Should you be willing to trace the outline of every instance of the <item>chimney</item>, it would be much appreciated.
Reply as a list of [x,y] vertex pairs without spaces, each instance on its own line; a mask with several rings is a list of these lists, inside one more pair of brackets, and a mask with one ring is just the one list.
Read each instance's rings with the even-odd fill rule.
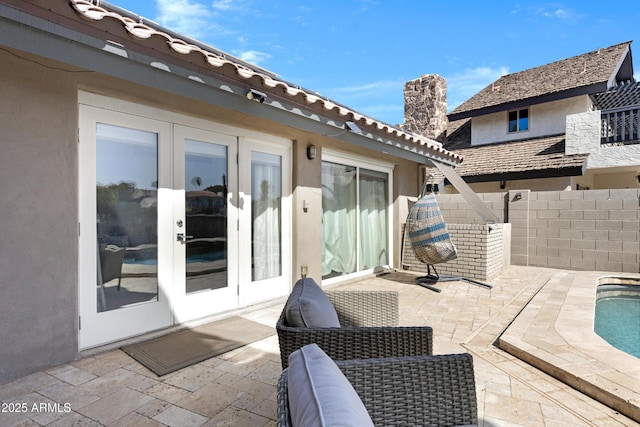
[[406,82],[404,86],[404,105],[405,117],[403,127],[406,131],[416,133],[443,143],[446,142],[446,134],[448,123],[447,114],[447,103],[446,96],[447,88],[446,81],[442,76],[435,74],[426,74],[415,80]]

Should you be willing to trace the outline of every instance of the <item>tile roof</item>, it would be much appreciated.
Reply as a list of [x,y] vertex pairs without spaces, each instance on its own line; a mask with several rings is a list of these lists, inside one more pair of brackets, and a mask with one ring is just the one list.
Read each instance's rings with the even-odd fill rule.
[[194,56],[210,70],[250,85],[258,89],[282,96],[292,101],[328,114],[332,114],[346,121],[353,121],[359,126],[373,130],[388,138],[395,138],[401,141],[430,149],[439,157],[457,163],[461,161],[461,157],[444,149],[441,143],[414,133],[408,132],[359,113],[316,93],[279,79],[273,74],[247,64],[221,52],[198,43],[190,43],[185,37],[177,37],[166,30],[141,20],[137,20],[125,15],[95,4],[88,0],[66,0],[78,16],[91,23],[110,20],[120,23],[122,29],[128,36],[141,43],[146,43],[156,49],[164,45],[164,50],[182,57],[187,61],[195,61]]
[[[557,93],[577,88],[591,86],[597,84],[606,84],[618,71],[627,57],[630,53],[630,41],[619,44],[541,66],[503,76],[466,101],[451,112],[454,119],[462,118],[461,114],[497,106],[550,94]],[[625,69],[623,75],[628,79],[629,70]],[[631,66],[629,61],[627,68]]]
[[[449,128],[451,132],[445,147],[463,156],[465,160],[454,169],[468,182],[487,181],[500,179],[499,175],[511,175],[501,179],[565,176],[569,174],[578,174],[589,154],[565,155],[565,134],[527,139],[510,142],[471,146],[470,139],[471,119],[464,119],[450,123]],[[434,171],[434,177],[437,183],[444,178]]]

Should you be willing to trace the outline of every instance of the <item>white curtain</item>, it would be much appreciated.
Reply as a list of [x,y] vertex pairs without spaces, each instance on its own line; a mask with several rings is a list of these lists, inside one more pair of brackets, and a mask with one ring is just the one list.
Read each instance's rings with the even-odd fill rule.
[[253,281],[281,276],[281,156],[252,152],[252,254],[253,258],[252,277]]
[[322,264],[322,277],[356,272],[356,234],[357,220],[356,216],[357,202],[356,198],[357,193],[356,168],[327,162],[323,162],[322,169],[323,241]]
[[361,169],[359,181],[360,235],[359,249],[360,263],[360,270],[365,270],[380,266],[388,265],[388,228],[387,208],[388,204],[387,191],[387,174],[379,172],[365,170]]

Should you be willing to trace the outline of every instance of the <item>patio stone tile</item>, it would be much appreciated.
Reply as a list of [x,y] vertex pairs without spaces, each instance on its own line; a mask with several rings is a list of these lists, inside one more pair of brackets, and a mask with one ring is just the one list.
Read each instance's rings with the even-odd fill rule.
[[100,399],[100,396],[79,389],[68,383],[62,382],[39,390],[38,392],[42,395],[52,400],[52,401],[64,404],[67,403],[74,409],[82,408],[88,404]]
[[47,427],[66,427],[70,426],[77,427],[101,427],[102,424],[83,415],[75,412],[73,412],[57,420],[48,425]]
[[173,386],[173,385],[160,382],[161,383],[156,384],[143,392],[147,395],[164,401],[174,404],[191,394],[190,392],[181,388]]
[[60,382],[60,380],[44,372],[36,372],[3,385],[0,388],[0,401],[13,401],[13,400],[30,393],[35,390],[38,390]]
[[82,408],[76,411],[103,424],[109,424],[119,419],[136,410],[153,399],[151,397],[137,391],[126,388],[122,388],[107,396]]
[[219,384],[212,383],[185,397],[176,403],[176,405],[188,410],[209,418],[213,417],[237,400],[244,393],[234,388],[223,386]]
[[203,426],[208,427],[223,427],[221,426],[230,427],[260,427],[270,425],[273,421],[261,415],[237,408],[232,407],[228,407],[212,418]]
[[110,427],[163,427],[167,425],[165,424],[134,412],[127,415],[114,423],[110,424]]
[[154,417],[168,408],[171,404],[171,403],[158,399],[154,399],[145,404],[138,408],[135,412],[145,417],[150,418]]
[[55,377],[70,384],[75,385],[79,385],[91,380],[97,378],[96,375],[81,369],[71,366],[70,368],[58,373],[54,374]]
[[132,360],[128,355],[120,350],[114,350],[103,354],[102,354],[73,362],[73,366],[92,373],[97,376],[101,376],[107,374],[107,373],[131,364]]
[[257,406],[252,409],[251,412],[262,416],[266,418],[271,420],[275,420],[277,415],[277,405],[275,397],[275,393],[272,398],[271,396],[264,400]]
[[491,417],[507,422],[527,426],[540,426],[544,425],[544,420],[541,407],[538,403],[502,395],[495,399],[489,398],[485,405],[485,409],[486,413],[491,413]]
[[197,364],[180,370],[173,373],[168,376],[164,380],[165,383],[193,392],[212,382],[224,374],[224,372],[204,365]]
[[206,423],[208,419],[202,416],[182,408],[175,406],[171,406],[164,411],[154,417],[153,419],[171,427],[195,427],[200,426]]
[[136,374],[128,370],[121,368],[119,368],[95,379],[82,383],[79,387],[87,392],[103,396],[109,395],[127,386],[128,383],[136,379]]

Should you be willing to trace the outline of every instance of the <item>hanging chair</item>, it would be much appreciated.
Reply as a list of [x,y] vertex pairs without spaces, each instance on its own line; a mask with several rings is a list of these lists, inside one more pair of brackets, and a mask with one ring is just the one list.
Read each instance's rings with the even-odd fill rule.
[[[413,251],[417,259],[427,265],[427,275],[416,278],[416,283],[433,291],[440,292],[440,290],[431,284],[440,281],[465,281],[488,288],[492,286],[482,282],[458,276],[440,276],[435,268],[435,264],[451,261],[457,258],[457,250],[450,236],[445,222],[440,210],[435,194],[431,191],[425,194],[432,186],[426,180],[420,198],[411,209],[407,218],[406,229]],[[432,268],[434,273],[431,273]]]
[[457,258],[457,250],[451,239],[445,222],[440,211],[435,194],[429,193],[419,199],[409,212],[406,225],[411,245],[414,252],[418,260],[428,265],[432,265],[452,260]]

